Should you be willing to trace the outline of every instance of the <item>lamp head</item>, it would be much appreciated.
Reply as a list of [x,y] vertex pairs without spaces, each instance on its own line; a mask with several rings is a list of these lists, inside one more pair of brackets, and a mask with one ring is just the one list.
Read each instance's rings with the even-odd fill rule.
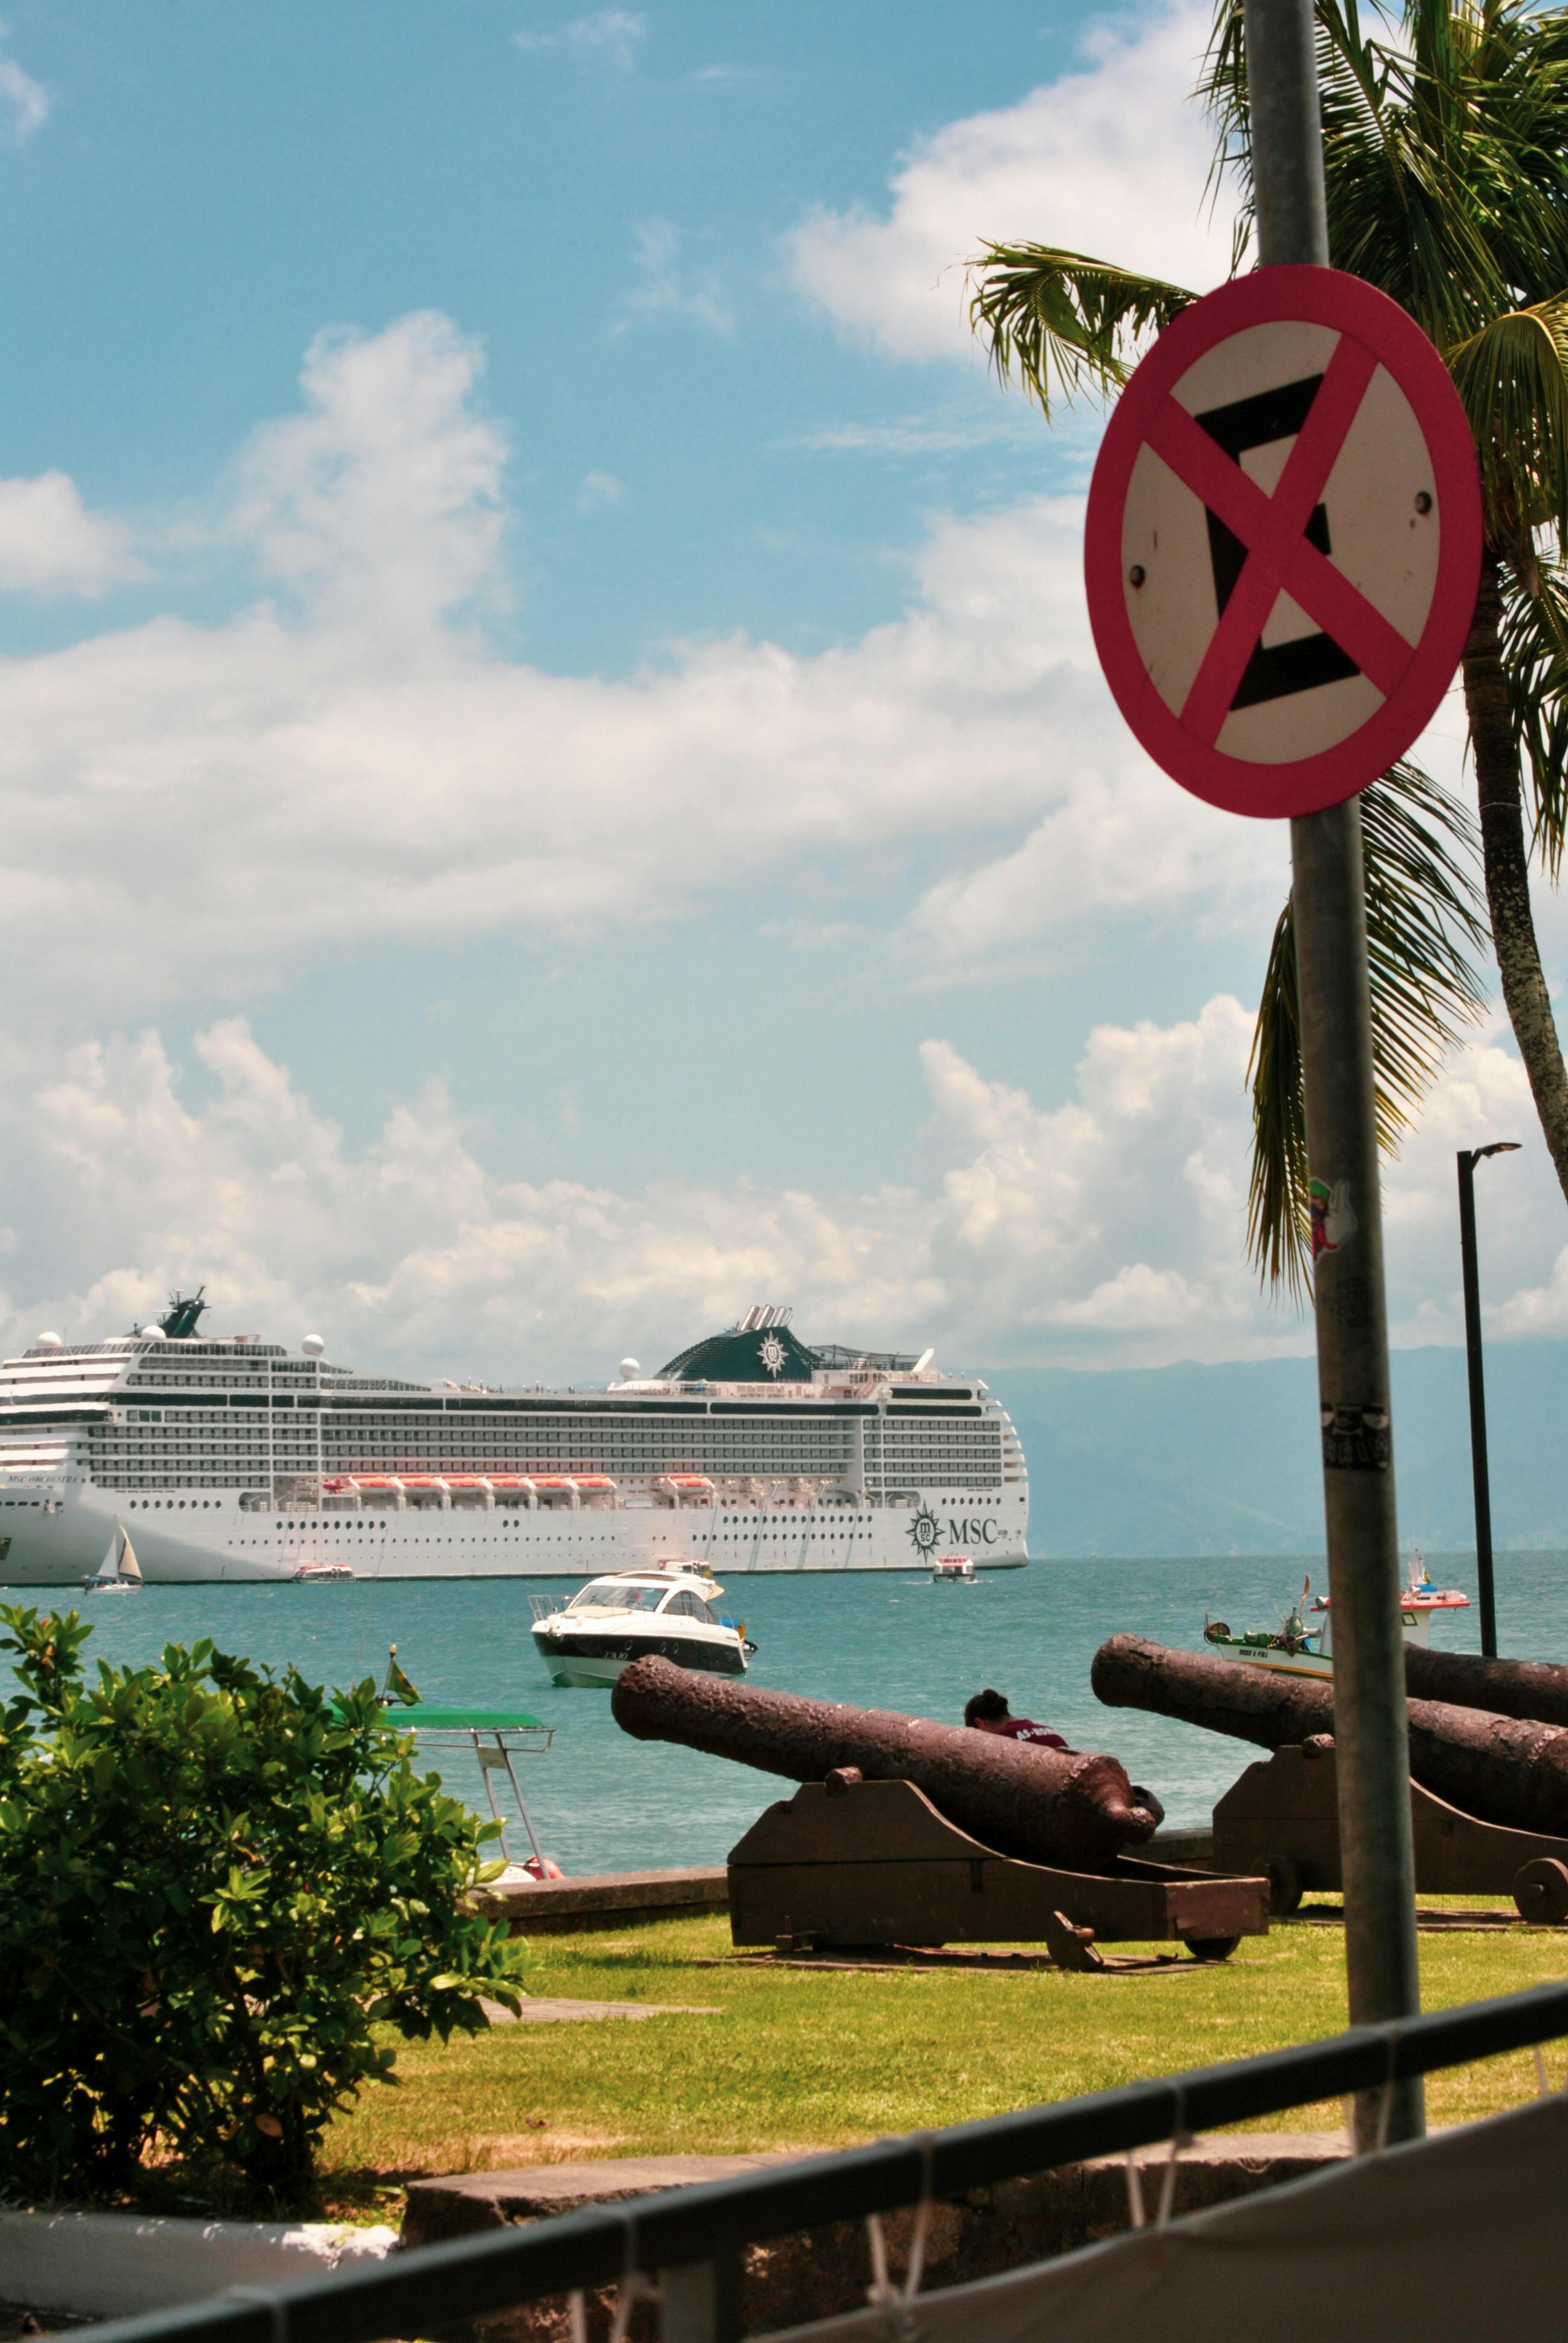
[[1473,1160],[1477,1161],[1490,1156],[1510,1151],[1521,1151],[1521,1142],[1495,1142],[1490,1145],[1473,1151]]

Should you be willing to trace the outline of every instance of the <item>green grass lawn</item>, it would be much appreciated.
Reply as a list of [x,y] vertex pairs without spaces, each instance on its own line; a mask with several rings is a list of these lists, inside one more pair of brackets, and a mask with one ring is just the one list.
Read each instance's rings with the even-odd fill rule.
[[[945,1972],[859,1974],[699,1965],[730,1952],[726,1920],[666,1922],[626,1934],[538,1938],[528,1984],[535,1995],[717,2006],[722,2015],[499,2026],[476,2038],[399,2047],[397,2089],[370,2088],[329,2135],[325,2159],[327,2197],[344,2210],[385,2207],[406,2177],[596,2157],[839,2147],[903,2130],[949,2124],[1328,2036],[1345,2025],[1342,1933],[1297,1925],[1244,1943],[1230,1962],[1152,1976]],[[1568,1933],[1519,1930],[1422,1936],[1423,2006],[1433,2009],[1568,1976]],[[1452,2123],[1513,2105],[1535,2092],[1533,2061],[1525,2053],[1432,2078],[1429,2117]],[[1259,2128],[1332,2129],[1342,2121],[1338,2105],[1294,2110]],[[1568,2042],[1549,2056],[1554,2082],[1568,2060]]]

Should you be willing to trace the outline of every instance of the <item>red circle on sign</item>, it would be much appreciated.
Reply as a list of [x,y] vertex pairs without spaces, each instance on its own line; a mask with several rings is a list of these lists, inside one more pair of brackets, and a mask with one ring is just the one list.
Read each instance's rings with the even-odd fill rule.
[[[1483,517],[1474,446],[1460,397],[1435,347],[1408,313],[1366,281],[1326,267],[1281,265],[1233,281],[1181,312],[1141,361],[1112,413],[1092,476],[1086,526],[1085,567],[1091,623],[1101,663],[1122,714],[1148,753],[1181,785],[1221,809],[1260,818],[1315,812],[1348,799],[1398,761],[1431,719],[1450,684],[1471,627],[1480,574]],[[1435,578],[1419,640],[1412,646],[1315,547],[1299,496],[1313,494],[1309,462],[1296,488],[1301,519],[1289,534],[1290,561],[1310,564],[1310,597],[1342,618],[1361,656],[1350,672],[1368,675],[1383,695],[1378,707],[1346,737],[1292,760],[1260,760],[1221,751],[1213,738],[1231,706],[1227,669],[1217,649],[1213,676],[1201,671],[1180,711],[1158,689],[1133,630],[1122,531],[1135,464],[1151,446],[1213,518],[1212,494],[1259,528],[1258,538],[1237,543],[1244,571],[1231,588],[1236,603],[1228,639],[1247,656],[1248,608],[1258,613],[1252,649],[1283,585],[1259,557],[1270,499],[1170,394],[1190,369],[1217,346],[1252,327],[1292,324],[1329,328],[1340,335],[1296,443],[1321,423],[1331,467],[1376,367],[1383,368],[1412,410],[1430,460],[1440,531]],[[1332,439],[1331,368],[1335,368],[1342,430]],[[1215,649],[1230,603],[1221,599],[1211,649]],[[1333,647],[1336,628],[1318,619]]]

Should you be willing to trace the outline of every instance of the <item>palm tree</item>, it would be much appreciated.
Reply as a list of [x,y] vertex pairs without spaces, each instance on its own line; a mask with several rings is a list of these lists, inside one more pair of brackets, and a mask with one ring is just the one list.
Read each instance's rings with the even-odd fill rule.
[[[1468,953],[1489,931],[1505,1004],[1559,1181],[1568,1197],[1568,1079],[1540,959],[1530,899],[1531,853],[1555,883],[1568,830],[1568,6],[1534,10],[1519,0],[1406,0],[1400,25],[1379,14],[1376,38],[1363,31],[1357,0],[1315,0],[1332,263],[1374,283],[1413,314],[1444,357],[1469,416],[1483,474],[1486,525],[1481,589],[1462,666],[1488,923],[1469,875],[1476,833],[1466,812],[1414,766],[1402,765],[1363,796],[1380,1136],[1392,1148],[1482,993]],[[972,319],[1004,381],[1016,373],[1049,417],[1059,399],[1119,388],[1147,340],[1196,297],[1185,289],[1042,244],[990,244],[976,263]],[[1266,1279],[1299,1287],[1306,1257],[1306,1167],[1290,903],[1285,904],[1269,957],[1251,1059],[1254,1137],[1248,1241]],[[1233,180],[1241,197],[1232,266],[1241,266],[1251,239],[1252,183],[1241,0],[1221,0],[1198,90],[1218,127],[1212,181]]]

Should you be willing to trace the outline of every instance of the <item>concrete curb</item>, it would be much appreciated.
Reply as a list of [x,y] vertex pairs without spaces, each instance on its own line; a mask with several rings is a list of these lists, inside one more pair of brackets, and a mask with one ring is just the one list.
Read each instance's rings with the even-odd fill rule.
[[329,2224],[225,2221],[112,2212],[31,2211],[0,2210],[0,2297],[30,2308],[99,2318],[126,2316],[201,2299],[232,2286],[269,2286],[325,2274],[352,2261],[383,2257],[397,2244],[397,2232],[388,2227],[359,2227]]
[[505,1919],[512,1931],[528,1936],[635,1927],[653,1920],[697,1916],[729,1909],[728,1869],[724,1865],[607,1875],[590,1875],[522,1885],[499,1884],[476,1891],[475,1902],[489,1916]]

